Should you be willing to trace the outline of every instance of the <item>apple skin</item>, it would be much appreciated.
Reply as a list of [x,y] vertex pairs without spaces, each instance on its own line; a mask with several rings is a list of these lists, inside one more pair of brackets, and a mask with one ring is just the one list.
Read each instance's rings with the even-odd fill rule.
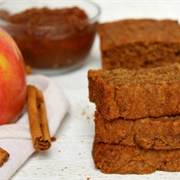
[[14,40],[12,38],[7,32],[0,28],[0,125],[12,123],[16,121],[20,116],[24,107],[26,99],[26,78],[25,65],[24,60],[20,51]]

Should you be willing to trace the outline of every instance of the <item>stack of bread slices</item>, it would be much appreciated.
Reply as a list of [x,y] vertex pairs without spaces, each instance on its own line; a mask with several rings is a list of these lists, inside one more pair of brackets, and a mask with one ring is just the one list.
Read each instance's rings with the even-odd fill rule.
[[101,169],[102,172],[109,173],[122,173],[120,174],[133,173],[140,174],[151,173],[157,170],[170,171],[180,171],[180,65],[175,63],[180,63],[180,26],[178,21],[167,19],[162,20],[150,19],[126,19],[117,21],[99,24],[100,49],[102,61],[102,69],[98,70],[89,70],[88,74],[89,86],[89,97],[91,102],[95,103],[96,107],[95,114],[95,135],[93,149],[93,157],[96,167]]
[[132,70],[119,68],[112,70],[99,69],[99,70],[88,70],[89,94],[89,98],[91,102],[95,103],[96,108],[95,113],[95,132],[94,143],[92,153],[95,165],[98,168],[105,173],[113,173],[128,174],[126,173],[145,174],[155,172],[156,170],[169,171],[180,171],[180,64],[173,64],[171,65],[146,69],[142,68]]

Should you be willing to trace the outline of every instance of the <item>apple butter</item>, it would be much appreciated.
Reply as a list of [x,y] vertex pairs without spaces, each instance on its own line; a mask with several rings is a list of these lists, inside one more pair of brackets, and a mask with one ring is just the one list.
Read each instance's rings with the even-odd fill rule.
[[85,11],[77,7],[66,8],[58,9],[50,9],[45,7],[43,8],[33,8],[11,15],[5,16],[4,20],[11,23],[3,27],[9,32],[16,42],[20,49],[26,63],[27,64],[35,68],[61,68],[69,66],[77,63],[81,61],[86,57],[90,50],[93,43],[96,31],[97,22],[92,23],[88,21],[88,16]]

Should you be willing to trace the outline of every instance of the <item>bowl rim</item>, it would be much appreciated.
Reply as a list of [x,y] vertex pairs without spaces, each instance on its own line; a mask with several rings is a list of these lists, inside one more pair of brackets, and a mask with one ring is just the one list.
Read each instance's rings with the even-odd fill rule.
[[[32,25],[18,24],[10,22],[7,21],[1,18],[0,19],[0,25],[8,25],[13,27],[13,26],[17,28],[27,28],[27,27],[38,29],[49,29],[61,27],[62,29],[62,27],[71,26],[71,24],[57,25]],[[87,19],[79,21],[78,23],[81,22],[86,22],[88,23],[97,22],[99,17],[100,17],[101,12],[101,8],[100,7],[97,3],[90,1],[78,0],[78,2],[82,2],[85,3],[90,4],[95,7],[97,11],[95,15],[94,16],[89,18],[89,16]],[[6,3],[11,1],[9,0],[5,0],[1,2],[0,1],[0,6]],[[75,6],[73,7],[77,6],[78,8],[78,3],[77,5],[74,5],[71,7]],[[82,10],[84,9],[82,8],[81,8]],[[86,12],[85,9],[84,11]]]

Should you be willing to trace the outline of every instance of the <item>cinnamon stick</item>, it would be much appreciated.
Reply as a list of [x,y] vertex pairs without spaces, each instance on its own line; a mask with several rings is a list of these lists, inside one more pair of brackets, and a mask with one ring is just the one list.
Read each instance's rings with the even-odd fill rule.
[[42,152],[48,150],[51,146],[51,140],[49,130],[48,122],[47,117],[45,104],[42,91],[37,89],[35,86],[29,85],[27,87],[27,106],[29,121],[31,135],[34,148],[38,151]]
[[7,151],[2,148],[0,148],[0,167],[8,160],[10,155]]

